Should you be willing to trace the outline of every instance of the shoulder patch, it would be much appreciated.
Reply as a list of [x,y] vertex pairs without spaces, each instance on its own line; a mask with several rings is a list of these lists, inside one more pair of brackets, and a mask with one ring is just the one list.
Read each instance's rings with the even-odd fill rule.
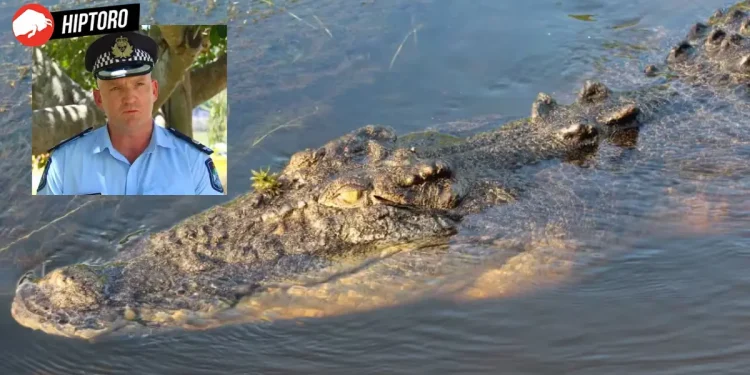
[[47,181],[47,177],[50,166],[52,162],[52,158],[50,157],[49,157],[46,162],[44,170],[40,179],[40,180],[39,184],[37,188],[37,192],[38,192],[43,189],[46,185]]
[[211,185],[213,189],[221,193],[225,193],[219,176],[212,159],[208,158],[205,162],[205,164],[208,170]]
[[74,140],[84,136],[88,133],[93,130],[93,127],[89,127],[89,128],[80,133],[77,134],[61,142],[47,151],[47,153],[50,153],[61,146]]
[[166,128],[175,136],[180,139],[186,142],[202,152],[206,153],[207,155],[211,155],[213,152],[213,150],[184,134],[171,127]]

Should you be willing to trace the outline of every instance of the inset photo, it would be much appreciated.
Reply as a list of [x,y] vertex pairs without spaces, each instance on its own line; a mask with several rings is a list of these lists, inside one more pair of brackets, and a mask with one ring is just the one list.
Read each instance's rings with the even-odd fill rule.
[[227,25],[143,25],[135,31],[52,40],[40,47],[33,48],[32,83],[32,195],[225,195],[227,191]]

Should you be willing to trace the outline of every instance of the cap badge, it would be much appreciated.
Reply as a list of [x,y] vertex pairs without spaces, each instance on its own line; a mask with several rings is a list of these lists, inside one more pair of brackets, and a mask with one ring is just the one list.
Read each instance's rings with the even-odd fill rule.
[[116,39],[116,42],[112,48],[112,54],[117,58],[127,58],[133,53],[133,49],[127,38],[123,36],[121,36]]

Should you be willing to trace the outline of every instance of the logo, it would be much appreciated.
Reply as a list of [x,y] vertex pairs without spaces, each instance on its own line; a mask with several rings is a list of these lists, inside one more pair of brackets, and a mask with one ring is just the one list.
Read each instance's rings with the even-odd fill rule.
[[[38,47],[52,40],[130,31],[137,31],[140,26],[139,21],[140,7],[138,3],[92,8],[85,8],[51,12],[40,4],[27,4],[18,9],[13,18],[12,26],[13,32],[18,41],[28,47]],[[127,40],[119,47],[119,51],[112,53],[128,56],[132,53],[132,47]]]
[[129,57],[132,53],[133,49],[126,37],[121,36],[117,38],[115,44],[112,48],[112,53],[115,57],[120,58],[125,58]]
[[25,46],[36,47],[43,45],[51,38],[54,30],[54,21],[52,15],[44,6],[37,4],[28,4],[23,6],[15,13],[12,23],[13,32],[17,40]]
[[223,194],[224,190],[221,181],[212,159],[208,158],[205,162],[206,167],[207,167],[210,179],[210,183],[213,189]]

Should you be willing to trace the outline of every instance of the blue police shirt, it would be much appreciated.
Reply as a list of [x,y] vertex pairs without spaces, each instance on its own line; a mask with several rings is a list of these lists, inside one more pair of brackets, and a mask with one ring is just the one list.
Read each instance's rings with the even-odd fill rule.
[[186,137],[182,139],[169,130],[154,124],[152,136],[149,144],[142,154],[131,164],[124,156],[113,147],[106,125],[61,145],[51,153],[37,191],[38,195],[78,195],[91,194],[114,195],[222,195],[224,190],[212,160],[209,156],[210,150]]

